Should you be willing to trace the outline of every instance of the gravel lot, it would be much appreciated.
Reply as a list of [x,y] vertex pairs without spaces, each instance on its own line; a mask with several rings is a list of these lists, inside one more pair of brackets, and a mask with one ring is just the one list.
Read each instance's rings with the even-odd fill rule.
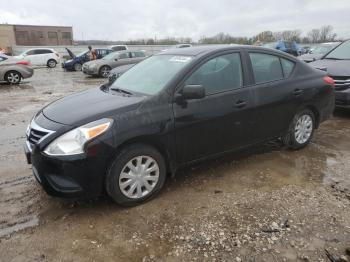
[[333,118],[321,125],[312,142],[307,148],[299,151],[287,151],[277,140],[193,166],[180,171],[175,179],[169,180],[161,194],[155,199],[143,205],[132,208],[121,208],[106,197],[82,201],[54,198],[46,195],[34,179],[30,166],[26,164],[23,148],[26,127],[34,113],[46,104],[65,95],[99,85],[106,80],[86,77],[80,72],[65,72],[59,68],[55,69],[36,69],[34,77],[17,86],[0,85],[0,261],[328,261],[327,250],[338,261],[350,261],[350,110],[337,110]]

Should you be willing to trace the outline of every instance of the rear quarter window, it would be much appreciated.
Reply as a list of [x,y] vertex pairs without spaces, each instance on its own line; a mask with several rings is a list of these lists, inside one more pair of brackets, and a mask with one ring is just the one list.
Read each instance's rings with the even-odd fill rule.
[[295,66],[295,63],[289,60],[282,58],[280,58],[283,70],[284,76],[286,78],[288,78],[292,72]]

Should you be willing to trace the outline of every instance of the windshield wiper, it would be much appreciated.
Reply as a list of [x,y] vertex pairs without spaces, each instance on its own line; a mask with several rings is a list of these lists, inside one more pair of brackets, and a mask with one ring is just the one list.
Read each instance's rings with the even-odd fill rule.
[[346,60],[344,59],[334,57],[326,57],[323,59],[336,60]]
[[115,87],[114,88],[110,88],[110,90],[111,90],[122,93],[129,95],[132,95],[132,93],[128,91]]

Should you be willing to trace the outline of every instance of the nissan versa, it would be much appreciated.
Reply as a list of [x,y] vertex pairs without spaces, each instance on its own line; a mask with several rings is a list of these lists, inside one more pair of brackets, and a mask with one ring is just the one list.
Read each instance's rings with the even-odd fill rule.
[[334,108],[334,81],[324,73],[283,52],[259,47],[239,46],[211,46],[177,49],[172,49],[146,59],[128,70],[113,83],[68,96],[50,104],[37,113],[28,127],[25,149],[28,162],[32,164],[32,170],[37,180],[49,194],[57,196],[89,197],[99,195],[105,191],[120,205],[134,205],[154,197],[162,188],[168,174],[175,174],[176,170],[183,165],[268,140],[279,138],[290,148],[299,149],[307,145],[319,124],[330,116]]

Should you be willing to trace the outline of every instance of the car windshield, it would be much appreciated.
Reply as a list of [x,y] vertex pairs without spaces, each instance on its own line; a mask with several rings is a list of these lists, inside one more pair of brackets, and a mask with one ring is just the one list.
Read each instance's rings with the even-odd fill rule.
[[336,46],[334,45],[321,45],[316,47],[315,47],[313,51],[312,50],[312,54],[315,54],[322,55],[326,53],[330,50]]
[[117,52],[113,52],[109,54],[102,58],[104,60],[113,60],[116,56],[118,53]]
[[111,89],[121,89],[126,90],[132,93],[141,93],[149,95],[153,95],[157,93],[162,90],[165,86],[172,78],[192,60],[191,56],[157,55],[149,58],[141,62],[134,66],[126,72],[119,78],[115,81],[111,87]]
[[350,60],[350,41],[347,41],[340,45],[328,54],[325,58],[326,59],[344,60]]

